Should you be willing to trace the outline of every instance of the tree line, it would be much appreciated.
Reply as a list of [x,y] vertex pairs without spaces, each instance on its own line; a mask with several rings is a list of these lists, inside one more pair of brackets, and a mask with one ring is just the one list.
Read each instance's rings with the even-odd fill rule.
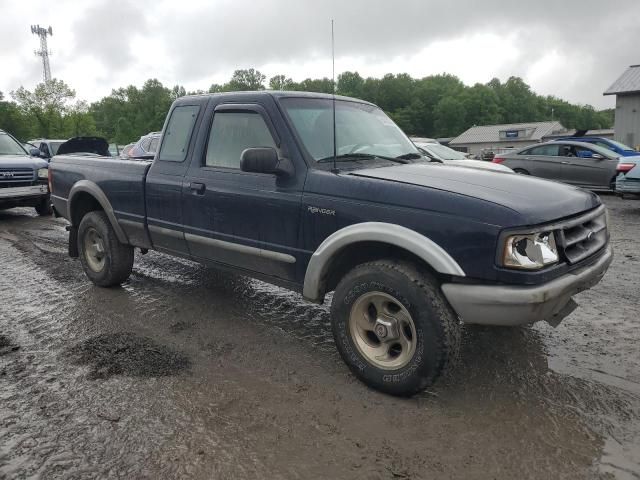
[[[520,77],[511,77],[503,83],[497,77],[485,84],[466,85],[454,75],[442,74],[416,79],[407,74],[387,74],[381,78],[363,77],[358,72],[344,72],[338,76],[335,86],[336,93],[369,101],[376,104],[388,113],[405,132],[411,135],[434,137],[456,136],[471,126],[539,121],[558,120],[567,128],[588,129],[611,128],[613,124],[613,109],[596,111],[591,105],[575,105],[553,96],[538,96]],[[6,98],[0,91],[0,128],[24,141],[33,138],[68,138],[81,135],[98,135],[120,144],[132,142],[148,132],[160,130],[172,102],[179,97],[192,94],[272,89],[332,93],[335,84],[330,78],[306,79],[299,83],[284,75],[275,75],[269,79],[257,69],[236,70],[227,84],[211,84],[208,90],[188,91],[182,86],[166,87],[156,79],[147,80],[141,88],[130,86],[112,90],[111,94],[94,103],[76,100],[75,91],[63,81],[55,79],[38,85],[32,92],[21,87]]]

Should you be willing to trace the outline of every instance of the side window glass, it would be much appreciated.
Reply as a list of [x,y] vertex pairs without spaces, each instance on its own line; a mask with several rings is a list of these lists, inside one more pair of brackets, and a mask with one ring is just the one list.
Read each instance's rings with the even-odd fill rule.
[[46,156],[50,155],[49,154],[49,150],[48,147],[46,143],[41,143],[40,148],[41,152]]
[[194,106],[186,105],[175,107],[172,112],[163,136],[158,160],[180,162],[185,161],[189,142],[191,138],[194,126],[200,106]]
[[537,147],[530,149],[528,155],[545,156],[558,156],[559,145],[544,145]]
[[214,116],[208,142],[205,164],[207,166],[222,167],[240,169],[240,157],[243,150],[256,147],[276,147],[274,140],[262,116],[254,112],[217,112]]

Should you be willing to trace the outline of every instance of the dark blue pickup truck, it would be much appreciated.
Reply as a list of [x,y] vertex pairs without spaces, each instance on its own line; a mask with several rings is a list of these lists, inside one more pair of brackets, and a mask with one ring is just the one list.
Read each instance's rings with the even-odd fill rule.
[[166,120],[159,149],[153,161],[60,155],[51,162],[54,211],[70,221],[69,254],[79,256],[87,276],[97,285],[108,287],[125,282],[132,270],[135,249],[153,249],[247,275],[297,291],[311,302],[323,302],[327,293],[333,292],[331,308],[334,338],[341,355],[358,378],[379,390],[398,395],[413,395],[434,381],[458,354],[461,324],[518,325],[544,320],[556,324],[576,307],[571,296],[598,283],[612,261],[606,211],[597,196],[584,190],[531,177],[434,163],[423,157],[401,130],[375,105],[347,97],[331,96],[296,92],[251,92],[182,97],[175,101]]

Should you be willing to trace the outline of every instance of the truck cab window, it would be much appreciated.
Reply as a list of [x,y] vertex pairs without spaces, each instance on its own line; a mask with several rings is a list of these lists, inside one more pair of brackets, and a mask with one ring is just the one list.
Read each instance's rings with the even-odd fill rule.
[[240,169],[240,157],[243,150],[255,147],[276,147],[275,142],[264,120],[260,114],[253,112],[218,112],[214,116],[208,142],[205,166]]
[[199,111],[199,106],[191,105],[183,105],[174,108],[162,138],[162,142],[158,159],[164,161],[168,161],[181,162],[185,160],[194,125]]

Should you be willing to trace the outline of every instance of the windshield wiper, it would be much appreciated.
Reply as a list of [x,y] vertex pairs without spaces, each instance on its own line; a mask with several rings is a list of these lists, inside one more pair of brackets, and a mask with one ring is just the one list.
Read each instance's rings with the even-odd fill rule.
[[424,156],[418,153],[414,152],[412,152],[394,157],[397,159],[401,159],[410,160],[415,159],[415,160],[424,158]]
[[[352,160],[356,159],[375,159],[377,158],[392,161],[392,162],[406,164],[404,163],[408,163],[401,158],[396,158],[383,156],[375,154],[359,153],[349,153],[345,154],[342,154],[335,157],[336,162],[343,162]],[[325,163],[332,162],[335,158],[332,156],[317,160],[317,163]]]

